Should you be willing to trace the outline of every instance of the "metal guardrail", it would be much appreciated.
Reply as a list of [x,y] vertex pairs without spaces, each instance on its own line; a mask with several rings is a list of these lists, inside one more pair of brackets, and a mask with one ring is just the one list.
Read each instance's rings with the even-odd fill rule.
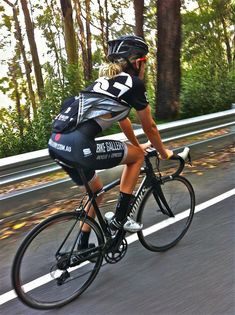
[[[230,127],[230,133],[210,139],[190,144],[192,151],[192,155],[194,159],[200,157],[205,152],[211,149],[211,145],[215,148],[221,148],[229,144],[234,143],[235,127],[235,109],[216,113],[182,120],[164,124],[158,126],[163,142],[167,142],[198,134],[202,134],[209,131]],[[31,212],[56,200],[61,200],[65,198],[73,197],[80,192],[68,176],[66,178],[43,184],[37,184],[36,186],[0,195],[0,220],[3,219],[17,216],[27,211]],[[61,168],[51,160],[46,149],[1,159],[0,160],[0,187],[2,187],[21,182],[58,171]],[[123,166],[118,166],[110,170],[104,170],[98,171],[104,183],[119,177]],[[140,142],[146,141],[146,137],[141,128],[134,130]],[[110,139],[116,139],[125,141],[126,139],[123,133],[109,136]]]
[[[1,159],[0,160],[0,186],[7,185],[27,180],[39,176],[57,171],[60,167],[51,160],[48,154],[48,150],[45,149]],[[204,133],[207,131],[224,128],[235,124],[235,109],[229,110],[197,117],[177,121],[163,124],[158,126],[160,132],[164,142],[178,139],[197,134]],[[141,128],[134,131],[140,141],[144,141],[146,137]],[[115,135],[109,136],[110,139],[116,139],[125,141],[126,139],[123,133],[120,133]]]

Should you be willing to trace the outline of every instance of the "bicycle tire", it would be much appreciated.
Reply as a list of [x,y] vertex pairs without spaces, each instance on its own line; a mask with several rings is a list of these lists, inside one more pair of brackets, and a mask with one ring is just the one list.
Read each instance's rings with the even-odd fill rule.
[[[152,187],[147,191],[140,205],[137,217],[137,221],[143,223],[143,229],[137,233],[141,244],[150,251],[159,252],[165,251],[176,245],[183,237],[187,231],[192,221],[195,208],[195,194],[192,186],[188,180],[180,175],[176,177],[163,179],[163,183],[158,186]],[[170,217],[169,212],[159,197],[159,194],[155,192],[160,189],[162,191],[168,206],[174,217]]]
[[[102,264],[103,256],[101,248],[103,248],[104,238],[99,226],[93,219],[86,215],[76,212],[57,214],[45,220],[35,227],[24,239],[17,252],[14,259],[12,269],[12,284],[18,296],[23,303],[35,309],[49,309],[61,307],[81,295],[89,286],[95,278]],[[81,254],[75,245],[82,222],[87,224],[91,227],[90,241],[96,246],[90,254]],[[91,254],[95,255],[95,262],[91,263],[88,259]],[[69,260],[68,258],[72,251],[72,247],[76,248]],[[67,266],[72,263],[74,265]]]

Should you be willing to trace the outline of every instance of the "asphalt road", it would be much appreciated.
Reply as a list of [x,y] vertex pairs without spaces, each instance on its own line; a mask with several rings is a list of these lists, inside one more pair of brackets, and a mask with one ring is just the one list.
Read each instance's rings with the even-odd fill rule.
[[[66,306],[58,310],[42,311],[31,309],[24,305],[16,298],[3,303],[3,294],[11,290],[10,278],[9,274],[14,253],[21,240],[20,236],[6,239],[1,241],[0,262],[0,305],[0,314],[15,315],[53,314],[106,315],[143,315],[235,315],[235,258],[234,254],[235,244],[235,218],[234,214],[235,206],[234,190],[230,196],[223,195],[224,199],[220,198],[214,201],[214,198],[234,189],[235,168],[235,160],[232,154],[227,155],[223,152],[217,158],[204,160],[193,169],[189,169],[185,175],[193,184],[197,198],[197,210],[203,209],[196,213],[189,231],[177,246],[164,253],[153,253],[148,251],[137,241],[130,244],[126,255],[122,261],[114,265],[105,265],[100,271],[96,279],[85,293],[78,299]],[[213,205],[203,203],[213,199]]]

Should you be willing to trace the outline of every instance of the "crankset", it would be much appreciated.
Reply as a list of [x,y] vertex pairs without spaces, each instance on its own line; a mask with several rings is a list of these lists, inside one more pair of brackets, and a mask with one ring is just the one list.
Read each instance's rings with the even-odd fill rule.
[[126,239],[124,238],[117,249],[113,250],[111,249],[109,252],[105,253],[104,257],[107,263],[113,264],[119,262],[125,255],[126,254],[128,245]]

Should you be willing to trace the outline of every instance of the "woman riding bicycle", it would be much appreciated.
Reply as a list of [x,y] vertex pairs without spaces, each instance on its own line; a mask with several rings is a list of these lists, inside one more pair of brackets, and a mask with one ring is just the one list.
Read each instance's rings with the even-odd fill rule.
[[[145,151],[149,144],[139,144],[133,131],[131,123],[128,117],[129,111],[133,107],[136,111],[146,136],[159,153],[162,159],[167,159],[173,155],[172,151],[165,148],[163,144],[159,133],[151,114],[151,110],[146,97],[146,89],[143,81],[148,50],[148,46],[140,36],[127,35],[108,42],[108,55],[109,63],[101,66],[99,78],[77,96],[65,100],[62,107],[64,113],[58,115],[55,121],[53,132],[49,141],[49,152],[52,158],[56,160],[78,185],[83,185],[77,167],[83,167],[86,177],[93,192],[99,191],[103,187],[100,178],[95,174],[95,170],[111,168],[120,164],[125,165],[121,178],[119,199],[117,203],[115,215],[110,224],[113,229],[123,229],[130,232],[136,232],[142,229],[142,225],[127,216],[132,196],[144,158]],[[115,122],[119,122],[120,127],[129,141],[129,143],[111,140],[96,140],[98,133],[108,128]],[[78,112],[76,120],[76,128],[64,132],[62,126],[66,119],[73,120],[70,115],[74,104],[77,104]],[[90,233],[88,226],[84,225],[79,242],[82,249],[87,247]],[[88,214],[94,217],[95,213],[91,207]],[[96,200],[98,204],[102,201],[100,195]]]

